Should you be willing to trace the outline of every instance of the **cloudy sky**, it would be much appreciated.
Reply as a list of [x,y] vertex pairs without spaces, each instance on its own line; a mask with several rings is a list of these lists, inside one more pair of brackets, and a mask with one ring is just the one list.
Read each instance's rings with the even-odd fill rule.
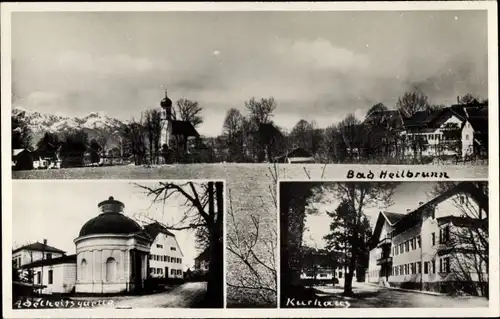
[[[396,187],[393,197],[394,204],[384,209],[377,207],[369,207],[363,211],[368,217],[373,228],[381,210],[398,213],[406,213],[407,209],[413,210],[418,207],[419,202],[426,202],[433,198],[431,192],[436,183],[433,182],[403,182]],[[331,202],[324,204],[313,204],[314,208],[318,208],[318,215],[308,215],[305,222],[306,230],[303,235],[303,239],[307,245],[312,247],[323,248],[326,244],[323,238],[329,231],[331,219],[326,213],[327,210],[332,211],[336,209],[339,204],[338,200],[332,198]]]
[[[101,214],[97,206],[99,202],[107,199],[111,196],[125,204],[124,214],[129,217],[141,220],[141,216],[146,216],[170,225],[175,225],[180,221],[186,209],[183,205],[184,199],[177,197],[172,197],[168,199],[165,206],[158,204],[151,206],[151,197],[146,196],[143,189],[128,181],[44,181],[40,180],[27,182],[23,181],[13,181],[12,193],[20,196],[13,196],[12,230],[14,247],[38,241],[48,240],[48,244],[65,251],[69,254],[75,254],[75,245],[73,240],[78,237],[81,227],[89,220]],[[182,231],[173,231],[184,255],[183,261],[184,267],[193,267],[195,258],[198,254],[195,248],[195,241],[194,232],[187,230]],[[154,187],[158,182],[141,181],[139,184]]]
[[258,98],[274,96],[278,103],[275,118],[277,125],[291,129],[299,119],[315,120],[319,126],[324,127],[338,121],[351,111],[361,118],[371,105],[381,101],[392,108],[400,95],[409,90],[420,89],[435,103],[453,103],[457,96],[469,93],[487,98],[487,24],[485,11],[359,12],[134,12],[12,13],[12,64],[13,104],[37,111],[76,116],[85,115],[92,111],[104,111],[109,115],[124,120],[140,116],[141,111],[158,106],[166,86],[172,99],[187,98],[199,101],[205,121],[199,128],[200,133],[213,136],[221,132],[224,116],[229,108],[234,107],[244,111],[244,101],[253,96]]

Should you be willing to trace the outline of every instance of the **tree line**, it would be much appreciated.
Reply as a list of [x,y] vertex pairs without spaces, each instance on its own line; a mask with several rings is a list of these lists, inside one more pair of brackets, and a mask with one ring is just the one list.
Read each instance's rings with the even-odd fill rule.
[[[273,162],[276,158],[296,148],[302,148],[309,152],[317,161],[323,163],[376,161],[387,163],[398,163],[410,160],[416,163],[423,160],[421,155],[425,142],[421,139],[409,139],[400,135],[401,127],[401,117],[410,117],[421,111],[431,112],[445,108],[444,105],[431,104],[428,97],[420,91],[404,93],[396,102],[395,113],[382,103],[375,104],[367,112],[365,118],[361,120],[351,113],[338,123],[334,123],[326,128],[319,128],[315,121],[299,120],[290,132],[280,126],[273,120],[278,104],[273,97],[257,99],[253,97],[244,102],[246,115],[237,108],[231,108],[226,112],[221,135],[213,138],[197,138],[190,142],[189,153],[180,146],[187,143],[182,136],[174,135],[170,150],[164,149],[160,142],[162,127],[160,109],[152,109],[144,111],[138,119],[134,119],[118,128],[115,132],[99,131],[96,137],[90,139],[85,131],[73,130],[62,135],[48,132],[36,146],[48,148],[65,145],[64,149],[73,154],[78,158],[87,151],[93,152],[95,160],[98,155],[109,151],[116,156],[133,159],[135,165],[156,164],[163,158],[166,162],[247,162]],[[198,102],[183,98],[176,101],[176,112],[179,120],[190,122],[195,128],[204,122],[202,114],[203,108]],[[31,148],[32,137],[29,129],[22,119],[12,116],[12,148]],[[466,105],[484,103],[488,102],[467,94],[458,99],[457,103]],[[110,150],[106,150],[108,142],[114,135],[120,142]],[[459,150],[460,145],[450,145],[445,146]],[[450,133],[458,136],[459,127]]]

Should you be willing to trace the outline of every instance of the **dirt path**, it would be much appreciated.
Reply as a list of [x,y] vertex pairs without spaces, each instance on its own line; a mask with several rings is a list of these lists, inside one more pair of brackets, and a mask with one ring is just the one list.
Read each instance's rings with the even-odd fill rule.
[[206,291],[207,286],[207,282],[197,282],[195,283],[186,283],[170,291],[151,295],[141,296],[116,301],[112,306],[108,306],[106,307],[119,308],[164,308],[189,308],[197,299],[202,298]]

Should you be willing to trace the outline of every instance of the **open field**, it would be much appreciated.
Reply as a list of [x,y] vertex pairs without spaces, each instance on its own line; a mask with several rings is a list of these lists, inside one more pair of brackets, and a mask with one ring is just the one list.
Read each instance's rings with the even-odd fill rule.
[[[263,244],[270,240],[276,241],[272,231],[277,229],[277,216],[274,198],[275,176],[281,179],[326,179],[330,180],[345,179],[349,170],[368,173],[370,169],[377,178],[381,171],[388,170],[392,172],[407,170],[423,172],[441,172],[446,171],[451,179],[472,178],[488,178],[488,166],[439,166],[435,165],[423,166],[400,166],[390,165],[369,167],[362,165],[333,164],[327,166],[320,164],[280,164],[276,166],[272,164],[189,164],[185,165],[167,165],[149,168],[145,167],[126,166],[79,168],[54,170],[22,171],[13,172],[13,179],[168,179],[224,179],[226,183],[236,221],[243,231],[241,236],[249,236],[247,232],[252,226],[251,216],[258,217],[261,224],[259,235],[259,243],[256,248],[260,258],[268,262],[272,261]],[[232,289],[227,289],[228,306],[272,307],[276,304],[263,301],[256,294],[254,303],[247,300],[251,294]],[[231,253],[227,251],[227,281],[231,282],[245,275],[245,266]],[[230,233],[234,226],[234,222],[226,219],[226,233]],[[265,272],[265,268],[258,270]]]
[[488,165],[475,166],[471,165],[379,165],[368,166],[363,164],[276,164],[254,164],[218,163],[215,164],[184,164],[164,165],[153,167],[131,166],[119,166],[72,168],[53,170],[14,171],[12,178],[17,179],[197,179],[222,179],[233,180],[241,182],[243,177],[253,177],[259,179],[271,170],[278,169],[281,179],[345,179],[349,170],[368,173],[370,169],[377,177],[382,170],[399,171],[442,172],[446,171],[451,179],[472,178],[488,178]]

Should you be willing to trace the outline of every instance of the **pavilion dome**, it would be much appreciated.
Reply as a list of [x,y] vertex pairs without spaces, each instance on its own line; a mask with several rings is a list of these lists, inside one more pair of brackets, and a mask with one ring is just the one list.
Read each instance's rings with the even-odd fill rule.
[[106,234],[129,234],[138,232],[142,230],[141,226],[136,222],[130,218],[122,214],[124,206],[122,202],[116,200],[112,197],[109,197],[109,199],[98,204],[98,206],[102,211],[100,215],[87,221],[80,230],[79,237],[91,235]]

